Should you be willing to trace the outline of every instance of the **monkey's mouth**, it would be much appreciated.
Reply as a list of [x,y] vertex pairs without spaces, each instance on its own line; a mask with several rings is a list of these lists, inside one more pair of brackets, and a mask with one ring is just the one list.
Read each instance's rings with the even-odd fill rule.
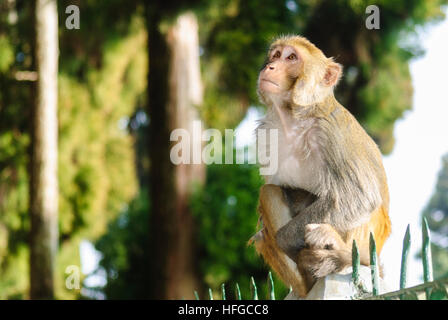
[[270,83],[278,87],[280,86],[276,83],[270,80],[264,78],[262,79],[261,80],[261,81],[265,81]]

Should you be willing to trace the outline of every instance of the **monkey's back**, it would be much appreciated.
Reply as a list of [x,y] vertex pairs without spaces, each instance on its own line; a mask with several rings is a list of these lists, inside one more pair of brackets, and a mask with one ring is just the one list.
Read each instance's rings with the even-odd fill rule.
[[350,157],[359,158],[363,163],[367,163],[369,168],[373,171],[374,175],[378,180],[379,190],[381,197],[381,203],[371,214],[368,223],[361,226],[345,234],[347,243],[351,243],[355,239],[360,243],[367,244],[370,232],[374,233],[377,244],[377,250],[379,254],[383,246],[391,231],[391,222],[389,216],[389,193],[387,185],[387,179],[384,167],[381,160],[382,158],[381,153],[377,145],[374,141],[351,113],[344,107],[340,104],[336,102],[335,108],[330,116],[335,123],[335,128],[339,128],[341,137],[344,141],[344,144],[353,146],[345,156]]

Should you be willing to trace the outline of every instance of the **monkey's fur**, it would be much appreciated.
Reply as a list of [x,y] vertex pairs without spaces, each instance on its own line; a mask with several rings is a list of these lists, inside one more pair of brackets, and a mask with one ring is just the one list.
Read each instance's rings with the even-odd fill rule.
[[[333,90],[343,72],[341,66],[325,56],[321,51],[305,38],[298,36],[287,36],[274,41],[269,50],[267,63],[260,73],[258,84],[258,93],[261,101],[269,107],[266,115],[257,129],[278,129],[278,171],[273,175],[264,177],[267,184],[261,188],[259,210],[262,228],[252,239],[258,252],[262,254],[265,260],[287,285],[291,285],[296,293],[303,298],[317,279],[340,270],[351,263],[351,246],[354,238],[359,248],[362,264],[369,265],[368,245],[370,231],[375,235],[378,255],[390,233],[389,198],[386,177],[378,147],[356,120],[334,97]],[[269,141],[265,147],[270,148]]]

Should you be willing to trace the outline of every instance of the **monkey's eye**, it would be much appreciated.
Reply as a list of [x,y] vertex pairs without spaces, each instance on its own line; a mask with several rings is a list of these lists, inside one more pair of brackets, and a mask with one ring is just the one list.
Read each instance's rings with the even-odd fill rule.
[[289,55],[287,59],[290,60],[296,60],[297,58],[296,54],[292,54],[290,55]]
[[273,58],[279,58],[281,54],[280,55],[280,51],[276,51],[274,55],[273,54]]

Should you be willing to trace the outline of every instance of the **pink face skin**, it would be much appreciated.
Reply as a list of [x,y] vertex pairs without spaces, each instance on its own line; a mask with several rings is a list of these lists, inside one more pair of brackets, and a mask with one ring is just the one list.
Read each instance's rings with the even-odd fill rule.
[[289,91],[291,87],[299,75],[300,66],[302,61],[297,51],[291,46],[276,46],[271,50],[268,62],[264,69],[260,72],[258,81],[259,89],[263,92],[273,94],[280,94]]

